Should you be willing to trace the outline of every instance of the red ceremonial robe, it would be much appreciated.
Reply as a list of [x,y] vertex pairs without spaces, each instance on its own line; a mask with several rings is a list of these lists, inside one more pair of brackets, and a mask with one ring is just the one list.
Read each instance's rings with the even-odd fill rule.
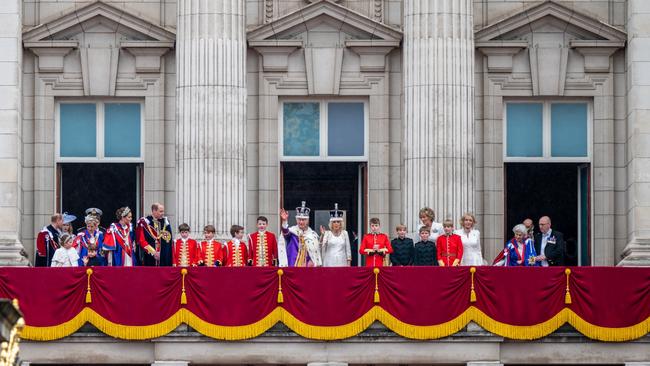
[[267,231],[261,232],[263,233],[257,232],[249,234],[248,247],[250,257],[253,266],[264,267],[277,265],[278,252],[278,248],[276,236],[272,233]]
[[136,266],[135,251],[135,243],[132,226],[130,224],[124,228],[119,222],[116,223],[112,223],[104,235],[103,248],[108,252],[107,256],[113,256],[112,261],[113,266]]
[[197,242],[193,239],[187,239],[185,242],[181,239],[177,239],[174,245],[173,252],[173,266],[178,267],[182,267],[197,266]]
[[[388,237],[382,233],[377,234],[369,233],[364,236],[360,246],[359,253],[366,256],[366,267],[382,267],[385,255],[393,252],[392,246]],[[378,252],[370,254],[366,253],[366,250],[379,250],[384,248],[388,250],[383,253]]]
[[198,263],[196,264],[202,264],[209,267],[220,266],[224,266],[223,249],[223,245],[219,242],[215,240],[208,241],[204,241],[200,242],[199,247],[197,251],[198,257],[197,259]]
[[44,227],[38,234],[36,241],[36,256],[35,266],[49,267],[51,264],[51,260],[56,250],[60,247],[59,238],[60,233],[51,225],[49,225]]
[[247,265],[249,261],[247,250],[245,243],[240,241],[231,240],[226,243],[224,249],[225,265],[229,267],[242,267]]
[[444,235],[439,236],[436,242],[437,252],[437,260],[444,262],[440,265],[445,266],[452,266],[455,260],[457,259],[459,264],[462,259],[463,252],[463,248],[462,241],[460,236],[455,234],[448,235],[450,236]]

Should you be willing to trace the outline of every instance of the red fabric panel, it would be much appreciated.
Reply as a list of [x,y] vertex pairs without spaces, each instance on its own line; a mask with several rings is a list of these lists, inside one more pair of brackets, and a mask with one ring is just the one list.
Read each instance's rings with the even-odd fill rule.
[[628,327],[639,323],[650,317],[650,269],[638,268],[603,268],[594,267],[588,268],[573,269],[570,278],[570,286],[572,302],[568,307],[589,323],[604,327]]
[[282,283],[284,302],[277,304],[278,284],[277,268],[189,268],[185,280],[187,304],[181,305],[182,274],[180,268],[120,267],[96,267],[91,278],[92,303],[85,304],[87,279],[86,268],[0,268],[0,297],[18,299],[27,325],[34,327],[56,326],[71,320],[87,306],[109,321],[124,325],[150,325],[163,322],[183,307],[208,323],[226,326],[243,326],[261,320],[280,305],[300,321],[313,326],[337,326],[354,322],[377,304],[402,322],[424,326],[445,323],[455,318],[473,305],[492,319],[510,325],[530,326],[547,321],[566,308],[571,309],[586,322],[602,327],[619,328],[638,324],[650,317],[650,268],[573,268],[570,277],[571,304],[565,304],[566,279],[565,268],[540,268],[518,267],[511,268],[477,267],[474,279],[477,302],[470,303],[471,274],[468,267],[447,268],[431,267],[383,267],[378,276],[380,303],[374,304],[375,276],[371,268],[283,268]]
[[477,297],[477,302],[473,304],[494,320],[511,325],[525,326],[538,324],[548,320],[561,311],[564,307],[566,280],[564,268],[548,267],[476,267],[475,282],[475,289]]
[[92,301],[88,306],[105,318],[113,322],[123,325],[150,325],[159,323],[166,320],[180,309],[181,288],[181,268],[131,267],[95,267],[91,279]]
[[40,327],[58,325],[70,320],[82,311],[85,305],[86,284],[87,284],[86,268],[81,267],[75,268],[14,268],[6,267],[0,269],[0,298],[17,299],[27,325]]
[[398,319],[409,324],[423,326],[440,324],[451,320],[464,312],[469,307],[470,289],[469,267],[455,267],[451,268],[437,267],[383,267],[379,275],[379,291],[381,299],[380,306]]
[[186,278],[187,309],[203,320],[210,323],[225,326],[238,326],[247,325],[259,321],[273,311],[277,304],[277,293],[278,289],[277,270],[273,268],[229,267],[225,268],[213,267],[188,268],[188,274]]
[[319,326],[326,326],[343,325],[359,319],[373,307],[374,285],[374,274],[371,268],[354,267],[350,268],[286,268],[282,277],[282,285],[284,297],[283,307],[299,320],[310,325]]

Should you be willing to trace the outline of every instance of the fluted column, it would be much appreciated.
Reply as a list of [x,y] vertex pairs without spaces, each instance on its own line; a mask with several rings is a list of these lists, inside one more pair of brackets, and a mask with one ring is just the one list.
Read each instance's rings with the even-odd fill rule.
[[245,0],[178,0],[176,61],[177,71],[176,107],[177,111],[176,140],[176,191],[177,223],[189,223],[194,233],[200,233],[206,224],[215,224],[218,237],[229,237],[228,232],[231,224],[245,225],[246,160],[246,89],[245,68],[246,46],[245,23]]
[[22,253],[24,249],[21,239],[21,216],[26,208],[24,207],[22,175],[23,161],[21,90],[22,70],[22,21],[21,12],[23,3],[19,0],[2,0],[0,4],[0,16],[3,26],[0,30],[0,39],[3,45],[3,53],[0,57],[0,74],[4,75],[0,86],[0,198],[0,259],[0,266],[15,265],[25,265],[29,263]]
[[647,120],[650,113],[650,85],[647,80],[650,73],[650,55],[647,51],[650,46],[650,24],[646,21],[650,15],[650,11],[647,0],[629,0],[627,7],[628,12],[627,23],[628,42],[627,49],[627,73],[632,76],[628,77],[627,92],[627,162],[627,220],[628,242],[623,252],[623,260],[618,264],[625,266],[650,266],[650,193],[650,173],[650,125]]
[[473,95],[474,90],[473,71],[474,54],[473,37],[472,0],[405,0],[404,11],[404,48],[403,52],[404,92],[405,99],[403,140],[404,148],[404,183],[403,217],[410,229],[418,223],[417,210],[425,205],[435,209],[438,221],[450,217],[456,222],[463,211],[474,211],[474,174],[473,170],[474,148]]

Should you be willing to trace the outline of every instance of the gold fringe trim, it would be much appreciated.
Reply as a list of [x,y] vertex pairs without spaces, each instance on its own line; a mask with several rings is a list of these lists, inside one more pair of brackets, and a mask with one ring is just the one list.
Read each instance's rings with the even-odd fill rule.
[[464,312],[454,319],[441,324],[426,326],[418,326],[406,323],[401,321],[383,309],[376,306],[377,319],[389,329],[405,338],[421,340],[443,338],[458,332],[472,320],[469,310]]
[[348,324],[337,326],[318,326],[310,325],[299,320],[287,311],[282,308],[282,322],[293,331],[299,335],[308,339],[323,340],[338,340],[352,337],[362,332],[370,326],[377,318],[377,310],[379,307],[375,306],[358,319]]
[[253,338],[262,334],[279,322],[283,323],[296,333],[308,339],[323,340],[339,340],[354,336],[364,331],[375,321],[379,321],[392,331],[406,338],[422,340],[443,338],[457,333],[472,320],[489,332],[503,337],[519,340],[532,340],[547,336],[567,322],[582,334],[591,339],[608,342],[622,342],[637,339],[650,333],[650,317],[638,324],[629,327],[617,328],[609,328],[592,325],[581,318],[574,312],[567,308],[563,309],[551,319],[542,323],[528,326],[516,326],[499,322],[491,318],[480,310],[472,306],[457,317],[445,323],[427,326],[412,325],[401,321],[379,306],[374,306],[360,318],[350,323],[338,326],[316,326],[307,324],[299,320],[283,308],[277,307],[269,314],[255,323],[239,326],[221,326],[206,322],[185,308],[180,309],[168,319],[157,324],[142,326],[127,326],[114,323],[102,317],[90,308],[85,308],[74,318],[57,326],[43,327],[25,326],[22,338],[37,341],[50,341],[65,337],[75,332],[88,321],[105,334],[117,338],[131,340],[145,340],[163,336],[171,332],[181,324],[185,323],[205,336],[220,340],[240,340]]
[[223,326],[212,324],[203,320],[188,310],[182,308],[185,323],[200,333],[208,337],[220,340],[241,340],[254,338],[262,334],[271,328],[276,324],[282,320],[285,310],[277,306],[273,311],[263,318],[255,323],[239,326]]
[[468,310],[471,320],[475,322],[486,330],[497,335],[508,338],[520,340],[532,340],[542,338],[557,330],[561,326],[566,323],[566,313],[569,309],[563,309],[552,318],[544,322],[528,326],[519,326],[502,323],[493,319],[477,308],[472,306]]

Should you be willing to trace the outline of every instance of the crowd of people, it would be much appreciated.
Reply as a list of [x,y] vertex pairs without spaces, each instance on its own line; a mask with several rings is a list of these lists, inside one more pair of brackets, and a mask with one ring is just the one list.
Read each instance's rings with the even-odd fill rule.
[[[151,214],[141,218],[133,225],[133,213],[128,206],[117,209],[116,220],[106,229],[100,227],[102,211],[96,208],[86,209],[85,226],[75,234],[71,226],[76,217],[66,214],[53,214],[49,225],[43,228],[37,238],[35,265],[58,267],[97,266],[223,266],[342,267],[351,265],[352,257],[350,238],[344,227],[344,212],[336,205],[330,212],[329,228],[319,227],[320,235],[309,224],[310,210],[303,201],[301,206],[296,208],[295,225],[289,226],[289,213],[284,209],[280,209],[281,231],[278,236],[268,230],[268,219],[262,215],[256,219],[257,232],[246,235],[242,226],[233,224],[230,230],[230,239],[223,243],[215,239],[215,227],[207,224],[203,229],[203,239],[192,239],[190,226],[185,223],[178,226],[179,237],[174,241],[171,226],[161,203],[151,205]],[[435,212],[426,206],[419,211],[420,223],[416,231],[410,233],[405,225],[396,225],[394,239],[390,240],[387,234],[382,233],[380,220],[374,217],[369,220],[370,232],[364,236],[359,244],[359,253],[364,256],[366,267],[394,266],[479,266],[488,264],[482,256],[480,234],[476,227],[476,217],[466,212],[459,220],[460,229],[455,229],[454,221],[447,219],[441,223],[435,222]],[[562,233],[552,230],[550,217],[544,216],[538,220],[540,231],[535,233],[533,219],[527,219],[513,228],[513,238],[506,242],[503,249],[491,264],[501,266],[551,266],[564,265],[565,246]]]

